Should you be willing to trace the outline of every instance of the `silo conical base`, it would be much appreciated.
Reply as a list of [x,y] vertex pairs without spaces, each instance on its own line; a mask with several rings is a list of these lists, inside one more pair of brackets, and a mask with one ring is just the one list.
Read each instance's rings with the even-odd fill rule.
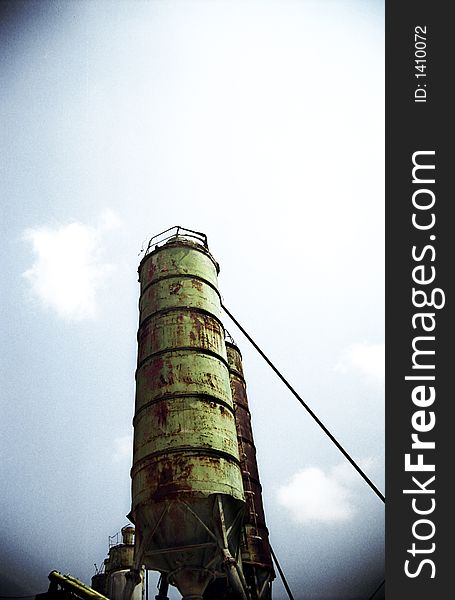
[[207,586],[214,577],[213,573],[205,569],[189,568],[183,567],[168,574],[168,579],[171,584],[176,586],[182,595],[182,600],[203,600],[203,594]]

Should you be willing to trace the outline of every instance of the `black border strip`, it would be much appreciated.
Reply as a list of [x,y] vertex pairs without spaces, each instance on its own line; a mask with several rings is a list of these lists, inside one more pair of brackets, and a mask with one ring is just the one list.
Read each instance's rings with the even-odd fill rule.
[[[453,342],[451,338],[455,330],[451,303],[454,296],[453,259],[453,193],[452,189],[454,122],[451,92],[453,76],[453,22],[450,2],[414,0],[389,0],[386,4],[386,494],[386,597],[391,599],[436,600],[449,598],[453,575],[453,439]],[[434,370],[416,366],[413,356],[417,336],[435,336],[423,343],[435,355],[426,355],[425,365],[434,363]],[[417,406],[413,392],[420,385],[428,396],[431,386],[437,395],[431,406]],[[427,189],[421,199],[435,194],[435,205],[428,210],[416,208],[414,192]],[[420,319],[413,319],[417,313],[432,313],[436,324],[432,330],[424,332]],[[432,307],[431,293],[436,288],[444,290],[446,300],[445,307]],[[434,465],[435,471],[406,468],[406,454],[417,464],[419,454],[424,465]],[[420,439],[435,444],[435,449],[412,449],[412,435],[417,433]],[[412,220],[414,213],[421,223],[428,223],[432,212],[436,221],[431,230],[416,227]],[[412,288],[426,292],[429,304],[419,308]],[[413,172],[413,156],[422,164],[432,164],[435,169]],[[425,432],[416,430],[423,418],[428,424],[432,412],[436,423]],[[435,281],[424,284],[415,281],[422,273],[427,280],[432,266],[435,270]],[[404,379],[410,376],[434,376],[435,380]],[[415,268],[424,266],[420,274]]]

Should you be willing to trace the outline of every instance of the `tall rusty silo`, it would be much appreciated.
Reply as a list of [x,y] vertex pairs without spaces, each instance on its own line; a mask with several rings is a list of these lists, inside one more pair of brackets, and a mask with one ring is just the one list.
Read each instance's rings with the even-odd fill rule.
[[140,296],[139,308],[138,353],[132,477],[132,508],[130,516],[136,527],[135,566],[160,571],[182,593],[184,600],[200,600],[208,583],[226,569],[233,584],[239,587],[239,597],[247,597],[241,592],[243,575],[235,560],[239,550],[242,518],[245,506],[223,325],[220,319],[220,299],[217,283],[218,265],[209,251],[205,236],[177,228],[175,234],[152,247],[153,238],[139,266]]
[[262,497],[262,490],[260,482],[247,395],[241,355],[239,348],[232,341],[226,341],[231,387],[234,405],[240,458],[244,490],[246,499],[246,508],[241,546],[241,552],[244,575],[251,591],[252,599],[257,600],[271,600],[271,582],[275,578],[269,541],[268,529],[266,525]]

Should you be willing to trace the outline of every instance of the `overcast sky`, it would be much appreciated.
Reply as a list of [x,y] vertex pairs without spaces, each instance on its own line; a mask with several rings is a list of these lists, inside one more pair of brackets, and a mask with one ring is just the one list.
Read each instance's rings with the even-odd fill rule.
[[[384,291],[384,30],[383,1],[242,1],[42,2],[3,4],[0,43],[2,309],[1,314],[1,524],[0,588],[6,594],[26,595],[45,591],[52,568],[88,582],[106,555],[108,538],[126,524],[130,505],[131,427],[134,405],[139,254],[143,241],[177,223],[204,232],[221,269],[218,283],[226,305],[377,485],[383,491]],[[383,505],[226,317],[225,325],[242,350],[270,538],[297,599],[366,599],[383,577]],[[281,583],[276,582],[274,600],[287,598]]]

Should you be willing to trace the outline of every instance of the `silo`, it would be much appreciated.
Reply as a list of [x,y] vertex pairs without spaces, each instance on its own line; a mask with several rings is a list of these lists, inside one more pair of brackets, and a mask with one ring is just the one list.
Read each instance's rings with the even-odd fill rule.
[[[121,529],[122,543],[110,546],[108,558],[105,561],[105,572],[108,578],[107,589],[107,595],[110,600],[123,600],[129,571],[134,566],[134,540],[135,532],[134,527],[126,526]],[[140,579],[134,588],[132,596],[132,600],[142,600],[144,595],[144,573],[141,573]]]
[[[130,570],[134,565],[134,539],[135,531],[133,526],[124,526],[121,531],[121,535],[122,539],[121,543],[111,543],[111,536],[109,539],[110,545],[108,553],[108,557],[104,561],[104,573],[98,573],[92,577],[92,588],[106,596],[111,600],[124,600],[124,593],[126,588]],[[140,571],[140,575],[132,589],[131,600],[143,600],[144,592],[144,573]]]
[[227,352],[230,375],[230,382],[233,399],[244,490],[246,499],[246,508],[241,546],[241,554],[244,574],[254,600],[271,600],[271,583],[275,576],[272,561],[268,532],[266,525],[262,497],[262,490],[260,482],[247,395],[241,355],[239,348],[232,341],[226,341]]
[[237,583],[242,576],[235,561],[239,547],[244,498],[223,325],[220,320],[220,297],[217,285],[218,265],[209,251],[205,236],[178,228],[176,234],[152,247],[153,238],[139,266],[140,287],[138,349],[132,478],[132,510],[129,516],[136,526],[136,567],[143,565],[166,575],[170,583],[177,586],[185,600],[200,599],[208,583],[226,568]]

